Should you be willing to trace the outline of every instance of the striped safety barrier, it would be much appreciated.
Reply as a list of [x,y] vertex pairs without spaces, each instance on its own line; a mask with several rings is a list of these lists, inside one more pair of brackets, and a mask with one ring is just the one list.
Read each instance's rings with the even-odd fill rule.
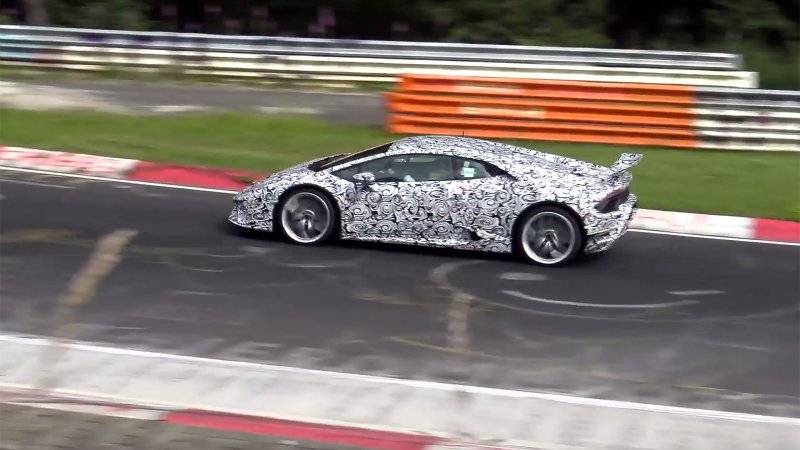
[[[705,94],[695,86],[634,83],[616,83],[488,77],[460,77],[433,75],[403,74],[395,91],[386,94],[387,128],[393,133],[470,135],[476,137],[660,146],[683,148],[706,148],[748,150],[800,151],[800,92],[781,91],[786,99],[779,106],[757,102],[750,104],[740,101],[729,107],[720,102],[720,94]],[[708,106],[701,101],[702,96],[711,99]]]
[[0,25],[0,66],[97,72],[114,71],[181,73],[189,75],[218,78],[281,80],[314,83],[393,83],[401,73],[434,74],[456,76],[489,76],[539,79],[682,84],[701,86],[752,88],[758,86],[758,73],[744,70],[741,55],[713,53],[556,47],[347,40],[151,32]]

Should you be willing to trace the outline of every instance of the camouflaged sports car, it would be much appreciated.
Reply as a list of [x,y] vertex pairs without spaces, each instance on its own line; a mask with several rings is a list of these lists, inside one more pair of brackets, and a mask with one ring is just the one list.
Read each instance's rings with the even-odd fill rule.
[[352,154],[341,154],[311,161],[274,174],[249,186],[234,197],[234,207],[229,217],[230,222],[245,228],[279,232],[294,243],[306,245],[320,244],[334,238],[502,252],[517,251],[531,262],[551,266],[567,264],[581,254],[604,251],[626,232],[636,210],[637,197],[629,192],[631,174],[625,170],[640,162],[642,155],[624,154],[610,167],[602,167],[591,163],[505,144],[471,138],[447,136],[417,136],[402,139]]

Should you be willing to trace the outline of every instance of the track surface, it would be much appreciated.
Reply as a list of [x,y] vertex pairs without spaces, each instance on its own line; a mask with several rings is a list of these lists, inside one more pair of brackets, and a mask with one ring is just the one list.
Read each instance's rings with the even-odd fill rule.
[[[197,110],[236,111],[256,111],[264,113],[297,114],[312,115],[334,124],[349,124],[381,126],[384,121],[384,108],[381,94],[362,92],[343,92],[279,89],[262,89],[232,85],[149,83],[131,81],[101,80],[69,81],[64,80],[52,83],[38,82],[13,83],[21,91],[29,93],[20,106],[30,107],[33,95],[63,97],[61,107],[76,107],[77,98],[87,98],[92,99],[94,109],[103,110],[105,105],[135,113],[158,112],[162,113]],[[0,98],[0,104],[9,99]]]
[[[54,302],[89,255],[97,238],[118,228],[139,230],[124,260],[102,286],[96,297],[78,310],[79,339],[135,348],[225,359],[247,360],[310,368],[565,393],[604,398],[800,417],[800,295],[800,247],[638,233],[629,233],[614,250],[566,269],[538,269],[507,257],[384,246],[344,244],[315,248],[292,246],[266,235],[237,235],[225,224],[231,195],[2,171],[0,175],[0,324],[6,333],[53,334]],[[454,352],[448,344],[448,330],[460,306],[454,299],[456,290],[473,296],[468,318],[469,352]]]

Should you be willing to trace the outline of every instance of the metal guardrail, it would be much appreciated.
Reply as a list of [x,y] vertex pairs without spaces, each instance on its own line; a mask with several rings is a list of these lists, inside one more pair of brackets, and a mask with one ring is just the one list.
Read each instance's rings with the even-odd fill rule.
[[654,83],[670,83],[711,86],[754,87],[758,81],[756,73],[741,70],[742,58],[734,54],[496,45],[346,40],[271,37],[233,36],[181,33],[145,32],[17,26],[0,26],[0,63],[41,66],[46,64],[69,69],[102,70],[115,65],[130,70],[180,69],[193,74],[214,76],[287,78],[294,79],[393,82],[401,73],[425,73],[455,75],[524,77],[529,78]]
[[699,140],[698,147],[708,149],[747,150],[800,151],[800,91],[782,90],[737,89],[700,87],[695,89],[694,128]]
[[232,36],[190,33],[146,32],[18,26],[0,26],[0,32],[9,34],[3,39],[22,45],[27,41],[47,39],[52,43],[80,45],[90,42],[102,47],[124,47],[132,44],[153,49],[172,50],[191,50],[200,47],[216,51],[235,52],[257,52],[270,54],[385,58],[394,59],[451,60],[455,61],[578,64],[617,67],[673,68],[705,70],[742,70],[742,55],[722,53],[636,50],[564,47],[415,42],[402,41],[346,40],[311,38]]
[[800,112],[800,91],[792,90],[735,89],[729,88],[697,87],[696,94],[698,103],[705,106],[733,107],[751,109],[771,109]]

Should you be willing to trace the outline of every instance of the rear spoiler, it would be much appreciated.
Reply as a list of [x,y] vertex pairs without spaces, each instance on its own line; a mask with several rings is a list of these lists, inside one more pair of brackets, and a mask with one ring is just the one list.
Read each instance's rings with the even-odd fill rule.
[[623,172],[639,163],[644,156],[641,154],[623,153],[609,168],[609,173],[606,178],[609,179],[613,178],[619,175]]

